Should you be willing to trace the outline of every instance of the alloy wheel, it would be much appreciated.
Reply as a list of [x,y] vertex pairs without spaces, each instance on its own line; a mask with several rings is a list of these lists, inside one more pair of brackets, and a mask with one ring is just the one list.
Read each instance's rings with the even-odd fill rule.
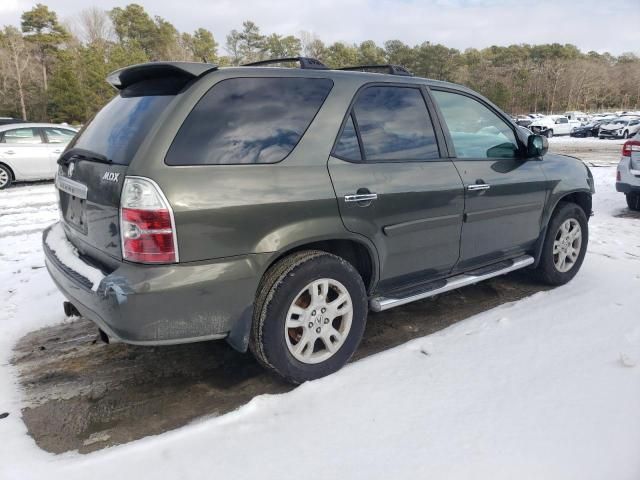
[[351,297],[345,286],[335,279],[323,278],[314,281],[305,286],[295,297],[287,313],[284,333],[288,349],[294,358],[302,363],[313,364],[322,362],[333,356],[345,342],[351,327],[353,316],[353,305]]
[[553,245],[553,259],[556,269],[560,272],[565,273],[572,269],[579,257],[582,244],[582,231],[579,222],[573,218],[569,218],[561,224],[556,234]]

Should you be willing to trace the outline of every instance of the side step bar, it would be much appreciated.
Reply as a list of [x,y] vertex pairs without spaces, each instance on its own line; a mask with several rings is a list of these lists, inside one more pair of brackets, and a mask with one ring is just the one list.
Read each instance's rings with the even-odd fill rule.
[[372,311],[379,312],[420,300],[466,286],[470,285],[526,267],[534,263],[534,257],[527,255],[523,255],[510,261],[508,266],[504,266],[504,261],[498,264],[501,268],[490,270],[490,266],[480,270],[475,273],[471,272],[464,274],[457,275],[446,280],[446,284],[438,287],[404,297],[399,298],[380,296],[370,300],[370,307]]

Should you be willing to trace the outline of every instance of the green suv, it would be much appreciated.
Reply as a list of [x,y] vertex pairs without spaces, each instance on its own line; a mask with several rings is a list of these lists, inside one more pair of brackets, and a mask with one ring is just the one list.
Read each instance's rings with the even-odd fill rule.
[[117,70],[107,79],[119,92],[73,140],[61,157],[56,182],[62,219],[43,233],[47,269],[66,298],[65,313],[82,315],[98,325],[102,339],[140,345],[163,345],[225,338],[237,351],[251,350],[260,363],[293,383],[318,378],[338,370],[349,360],[361,340],[369,310],[381,311],[525,267],[551,285],[565,284],[577,273],[585,255],[594,186],[590,170],[578,159],[547,153],[547,140],[520,128],[491,102],[463,86],[415,77],[401,67],[390,65],[331,70],[312,58],[295,58],[301,68],[268,67],[273,61],[226,69],[203,63],[148,63]]

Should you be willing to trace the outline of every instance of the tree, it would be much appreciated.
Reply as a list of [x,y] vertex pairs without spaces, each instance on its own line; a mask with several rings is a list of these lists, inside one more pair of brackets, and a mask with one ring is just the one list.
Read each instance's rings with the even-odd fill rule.
[[80,58],[72,51],[67,50],[58,52],[57,57],[51,78],[50,92],[48,98],[48,114],[52,122],[58,122],[81,123],[87,118],[86,92],[77,73],[82,67],[79,63]]
[[200,27],[193,35],[186,33],[182,33],[182,40],[195,59],[200,60],[204,62],[217,63],[217,49],[218,45],[214,39],[213,35],[210,31]]
[[354,45],[349,45],[341,42],[337,42],[327,47],[325,55],[325,60],[328,66],[335,68],[350,66],[357,64],[358,54],[358,48]]
[[317,36],[311,32],[305,31],[300,31],[299,36],[301,43],[301,50],[303,55],[307,57],[314,58],[323,61],[326,53],[326,47],[324,43]]
[[384,49],[377,46],[373,40],[369,40],[361,43],[358,49],[357,59],[357,63],[361,65],[374,65],[385,64],[386,62]]
[[243,28],[239,35],[240,42],[239,45],[239,52],[244,62],[252,62],[262,59],[265,51],[265,38],[262,34],[261,36],[259,27],[253,21],[243,21]]
[[25,96],[24,74],[28,67],[31,57],[31,50],[25,42],[20,32],[15,27],[7,26],[0,36],[0,44],[7,50],[9,59],[9,70],[16,83],[18,96],[20,104],[20,109],[23,120],[27,120],[27,114]]
[[177,50],[179,37],[177,31],[171,23],[158,16],[152,18],[139,4],[130,4],[123,8],[117,7],[112,9],[109,13],[118,41],[129,48],[141,49],[150,60],[166,60]]
[[274,33],[264,39],[264,50],[270,58],[279,58],[300,56],[302,47],[300,39],[290,35],[285,37],[279,35]]
[[241,33],[234,29],[226,36],[226,47],[225,47],[231,58],[232,65],[240,65],[242,58],[240,47],[241,43]]
[[82,39],[86,43],[91,44],[95,44],[99,43],[104,44],[111,41],[115,38],[114,33],[113,26],[109,17],[105,11],[95,7],[91,7],[80,12],[79,16],[79,20]]
[[233,65],[239,65],[243,63],[248,63],[260,60],[264,58],[266,52],[265,37],[261,35],[259,27],[253,22],[248,20],[243,22],[243,27],[241,31],[233,29],[226,38],[226,49],[230,55]]
[[45,92],[48,88],[47,73],[49,59],[63,42],[69,38],[69,34],[58,22],[56,13],[49,10],[47,6],[38,3],[34,8],[22,14],[21,20],[21,26],[27,40],[33,43],[42,67],[43,85]]

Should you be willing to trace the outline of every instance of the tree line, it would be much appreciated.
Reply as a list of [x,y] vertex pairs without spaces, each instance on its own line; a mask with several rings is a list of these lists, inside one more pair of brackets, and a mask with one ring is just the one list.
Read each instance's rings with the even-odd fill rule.
[[84,123],[114,95],[114,90],[105,81],[107,74],[118,68],[137,63],[163,60],[212,62],[226,67],[258,60],[302,55],[319,59],[331,68],[356,65],[389,63],[403,65],[419,76],[463,84],[483,94],[509,113],[545,112],[550,113],[568,110],[599,111],[609,109],[640,109],[640,58],[631,52],[616,56],[608,53],[582,52],[574,45],[562,44],[493,46],[485,49],[467,49],[463,51],[427,41],[412,47],[399,40],[388,40],[381,46],[370,40],[357,44],[338,42],[327,44],[314,34],[302,31],[297,35],[264,34],[253,21],[244,21],[241,28],[230,30],[221,47],[212,32],[203,27],[191,32],[179,32],[167,19],[149,14],[141,5],[133,4],[108,10],[89,8],[63,23],[47,5],[39,4],[22,14],[20,26],[4,26],[0,33],[0,116],[13,116],[36,121]]

